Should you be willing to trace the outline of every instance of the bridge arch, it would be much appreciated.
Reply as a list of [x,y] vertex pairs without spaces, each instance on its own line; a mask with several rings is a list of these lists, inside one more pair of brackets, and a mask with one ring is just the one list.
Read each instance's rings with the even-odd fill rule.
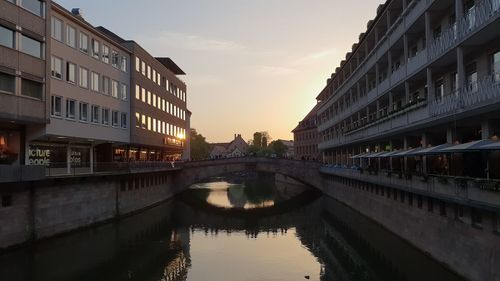
[[174,176],[174,186],[181,191],[186,190],[189,186],[207,179],[230,173],[250,171],[280,174],[322,191],[322,177],[319,171],[320,163],[291,160],[253,157],[244,157],[238,158],[211,160],[204,161],[188,162],[184,163],[182,169],[177,172]]

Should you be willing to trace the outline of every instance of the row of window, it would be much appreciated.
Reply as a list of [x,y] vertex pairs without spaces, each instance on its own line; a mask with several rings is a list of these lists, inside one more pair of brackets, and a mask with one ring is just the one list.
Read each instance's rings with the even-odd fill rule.
[[[34,81],[23,78],[19,78],[21,79],[21,89],[20,94],[23,96],[34,98],[41,100],[43,99],[43,84],[39,82]],[[15,76],[3,73],[0,72],[0,92],[12,94],[16,94],[16,78]]]
[[34,14],[41,17],[44,17],[45,13],[45,1],[35,0],[7,0],[7,1],[20,6]]
[[54,117],[65,118],[69,120],[77,120],[81,122],[89,122],[93,124],[99,124],[105,126],[120,127],[124,129],[128,128],[128,118],[127,113],[117,111],[95,105],[90,105],[87,103],[70,99],[65,99],[65,109],[63,113],[63,104],[64,98],[60,96],[53,96],[51,98],[51,115]]
[[63,59],[53,56],[51,59],[51,73],[52,77],[63,81],[65,73],[65,81],[71,84],[77,84],[81,87],[86,89],[90,88],[93,92],[99,92],[117,98],[124,100],[128,100],[128,89],[127,85],[111,79],[108,77],[80,66],[68,61],[64,64]]
[[150,66],[145,63],[147,62],[142,61],[136,56],[135,68],[136,66],[136,71],[140,73],[144,76],[151,80],[159,86],[161,87],[163,86],[166,90],[168,92],[185,102],[186,100],[186,92],[182,90],[173,83],[169,82],[165,77],[162,79],[160,72],[158,72]]
[[140,128],[154,132],[175,137],[184,137],[186,132],[185,129],[163,121],[159,119],[153,118],[149,116],[136,112],[136,128]]
[[78,48],[81,52],[89,55],[98,60],[102,61],[103,63],[110,64],[115,68],[120,69],[124,72],[127,72],[128,66],[128,58],[124,55],[120,55],[118,51],[111,49],[107,44],[102,44],[96,39],[81,31],[77,32],[76,28],[68,24],[64,25],[63,21],[56,17],[52,17],[51,22],[52,38],[65,44],[72,48],[76,49]]
[[136,99],[148,104],[156,108],[172,115],[183,120],[186,118],[185,110],[182,109],[160,97],[155,94],[148,91],[144,88],[142,88],[138,85],[136,85],[136,90],[135,95]]
[[4,26],[0,26],[0,45],[10,48],[18,50],[26,54],[42,59],[44,59],[44,43],[22,33],[17,32]]

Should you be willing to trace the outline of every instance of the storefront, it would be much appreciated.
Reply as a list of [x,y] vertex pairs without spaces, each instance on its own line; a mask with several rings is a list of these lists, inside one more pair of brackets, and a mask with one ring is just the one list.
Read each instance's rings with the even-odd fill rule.
[[0,165],[19,165],[21,162],[21,135],[20,131],[12,130],[4,130],[0,129]]
[[92,150],[90,145],[61,143],[33,143],[29,145],[28,154],[28,165],[46,166],[47,170],[47,174],[52,175],[79,174],[91,173],[93,170],[92,156],[91,152]]

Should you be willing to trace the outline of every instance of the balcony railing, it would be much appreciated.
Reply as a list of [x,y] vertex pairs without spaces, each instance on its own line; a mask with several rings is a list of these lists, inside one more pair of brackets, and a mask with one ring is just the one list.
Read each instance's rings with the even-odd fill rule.
[[25,165],[18,166],[4,165],[0,165],[0,183],[10,182],[14,182],[33,181],[40,180],[45,178],[45,167],[35,166],[23,166]]
[[412,74],[427,63],[427,49],[423,49],[415,55],[415,56],[408,59],[407,70],[407,74]]
[[446,96],[442,99],[433,101],[429,106],[430,115],[434,117],[472,109],[479,106],[491,104],[500,101],[500,79],[498,79],[498,74],[486,77],[477,83],[475,83],[463,88],[455,93]]
[[402,190],[409,191],[417,194],[422,193],[434,196],[438,198],[443,198],[468,202],[479,205],[498,208],[500,204],[500,181],[496,180],[492,180],[463,177],[456,177],[437,175],[433,175],[417,176],[413,174],[399,172],[383,171],[376,173],[363,172],[358,169],[350,169],[324,166],[320,170],[322,173],[373,183]]

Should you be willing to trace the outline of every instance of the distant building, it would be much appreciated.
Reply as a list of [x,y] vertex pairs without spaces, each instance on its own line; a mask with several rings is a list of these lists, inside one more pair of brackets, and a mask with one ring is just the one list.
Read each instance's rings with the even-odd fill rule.
[[277,140],[280,141],[287,147],[287,151],[284,153],[283,157],[288,158],[294,158],[295,153],[294,152],[294,141],[292,140]]
[[234,134],[234,140],[228,143],[217,143],[211,144],[211,149],[210,156],[212,159],[223,158],[228,158],[241,157],[247,155],[249,146],[247,142],[241,137],[241,134]]
[[299,122],[298,126],[292,131],[294,135],[294,155],[295,159],[312,160],[316,160],[320,159],[320,154],[318,149],[318,145],[319,141],[317,129],[317,111],[320,106],[319,102],[306,116],[303,120]]

